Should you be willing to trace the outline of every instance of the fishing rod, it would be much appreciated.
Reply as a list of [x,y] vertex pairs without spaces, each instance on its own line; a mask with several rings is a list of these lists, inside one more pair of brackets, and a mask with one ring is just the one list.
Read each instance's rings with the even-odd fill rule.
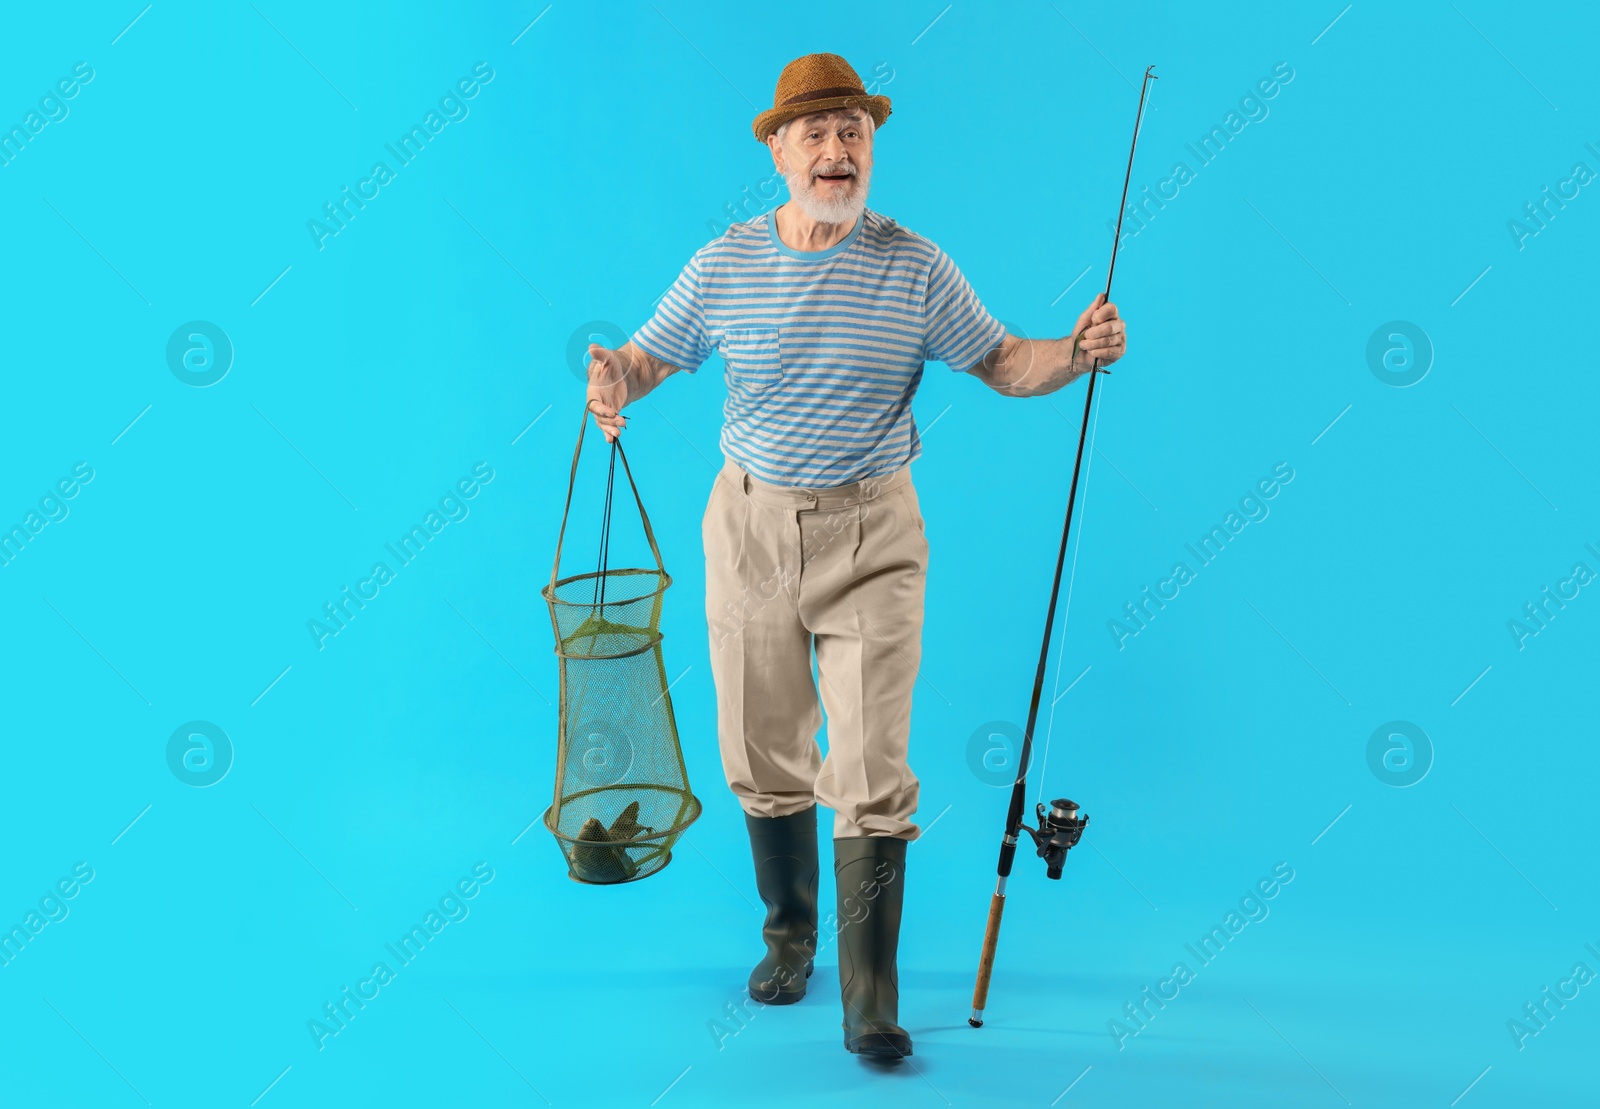
[[[1112,372],[1101,368],[1097,356],[1090,369],[1081,430],[1069,490],[1069,497],[1045,623],[1042,645],[1020,754],[1018,775],[1013,788],[997,867],[998,881],[991,900],[969,1023],[973,1028],[982,1026],[1005,901],[1007,886],[1021,832],[1032,838],[1038,856],[1045,859],[1048,879],[1059,880],[1069,849],[1076,846],[1090,818],[1068,799],[1054,799],[1048,812],[1042,802],[1036,805],[1037,830],[1024,822],[1026,778],[1045,676],[1050,644],[1092,406],[1097,374]],[[1145,71],[1121,199],[1104,296],[1109,301],[1131,172],[1150,81],[1156,79],[1151,65]],[[1077,354],[1081,334],[1074,338],[1073,357]]]

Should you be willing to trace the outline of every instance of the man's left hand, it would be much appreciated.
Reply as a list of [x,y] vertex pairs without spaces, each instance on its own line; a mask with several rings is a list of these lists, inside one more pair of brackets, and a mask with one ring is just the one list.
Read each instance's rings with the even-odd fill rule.
[[1074,364],[1082,363],[1085,373],[1097,358],[1100,366],[1105,366],[1118,360],[1126,353],[1126,327],[1115,305],[1106,301],[1103,292],[1081,313],[1073,332],[1077,340]]

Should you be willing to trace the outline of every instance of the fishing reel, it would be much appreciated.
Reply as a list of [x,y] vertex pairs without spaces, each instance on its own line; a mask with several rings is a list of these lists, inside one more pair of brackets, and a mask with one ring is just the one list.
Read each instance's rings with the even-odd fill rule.
[[1084,829],[1089,823],[1088,814],[1081,814],[1075,802],[1065,799],[1052,800],[1051,809],[1047,812],[1043,803],[1036,804],[1038,830],[1021,823],[1020,828],[1032,838],[1037,849],[1037,854],[1046,861],[1048,878],[1059,881],[1068,852],[1078,843]]

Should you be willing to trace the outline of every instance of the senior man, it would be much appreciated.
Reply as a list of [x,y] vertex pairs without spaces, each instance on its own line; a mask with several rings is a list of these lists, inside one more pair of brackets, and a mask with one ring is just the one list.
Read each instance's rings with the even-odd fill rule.
[[[791,200],[770,213],[734,225],[694,254],[649,320],[618,350],[590,346],[588,405],[610,440],[627,425],[620,411],[678,370],[694,371],[716,350],[725,359],[727,391],[720,443],[724,461],[703,515],[708,616],[721,757],[728,783],[745,811],[768,951],[749,977],[750,996],[768,1004],[801,1000],[818,945],[817,804],[832,808],[844,1041],[848,1051],[888,1059],[912,1054],[911,1038],[898,1023],[897,953],[908,841],[917,837],[918,780],[907,765],[913,687],[919,662],[928,545],[908,466],[922,451],[910,405],[927,361],[941,361],[1009,397],[1048,394],[1125,352],[1125,327],[1114,306],[1097,297],[1063,340],[1012,337],[984,307],[951,259],[932,242],[868,207],[875,132],[891,114],[888,97],[869,94],[844,58],[826,53],[801,56],[783,69],[771,109],[756,116],[752,128],[787,181]],[[827,757],[815,742],[822,720],[812,668],[813,652],[827,719]]]

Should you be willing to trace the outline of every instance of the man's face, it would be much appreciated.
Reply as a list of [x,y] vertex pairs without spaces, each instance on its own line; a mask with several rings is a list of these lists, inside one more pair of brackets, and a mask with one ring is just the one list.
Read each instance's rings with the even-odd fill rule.
[[821,223],[854,223],[865,208],[872,165],[872,140],[867,129],[869,122],[863,110],[847,107],[794,119],[781,142],[774,136],[768,140],[778,169],[785,175],[792,198],[807,215]]

